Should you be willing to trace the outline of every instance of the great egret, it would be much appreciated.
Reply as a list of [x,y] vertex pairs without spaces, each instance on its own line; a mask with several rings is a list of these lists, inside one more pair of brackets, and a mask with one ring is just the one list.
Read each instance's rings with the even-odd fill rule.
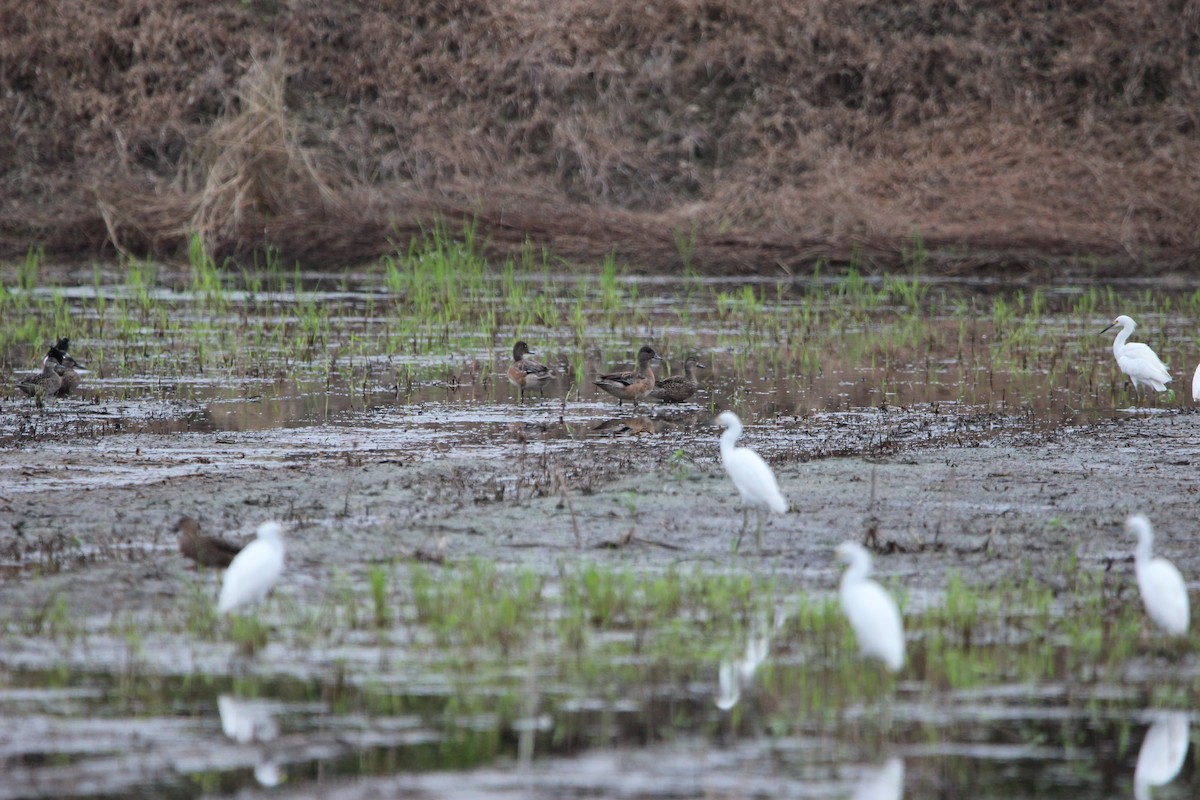
[[529,357],[534,354],[525,341],[517,341],[513,349],[513,363],[508,367],[507,375],[511,384],[519,389],[519,399],[523,402],[526,391],[537,388],[544,398],[544,384],[550,381],[553,377],[553,373],[548,367]]
[[652,390],[647,394],[648,398],[668,403],[681,403],[687,401],[700,387],[695,373],[696,369],[707,369],[706,365],[702,364],[696,356],[690,356],[685,360],[684,371],[684,376],[675,376],[658,381]]
[[1193,376],[1192,385],[1192,398],[1194,402],[1200,402],[1200,366],[1199,364]]
[[198,521],[186,516],[177,521],[176,530],[179,534],[179,547],[182,555],[204,566],[226,568],[243,548],[243,546],[203,532]]
[[1147,613],[1158,626],[1171,635],[1186,635],[1189,627],[1189,600],[1184,579],[1174,564],[1164,558],[1152,556],[1154,534],[1150,523],[1144,515],[1138,514],[1129,517],[1126,522],[1126,531],[1139,537],[1135,555],[1135,570],[1140,593]]
[[864,547],[854,542],[847,541],[837,546],[835,552],[840,559],[849,565],[840,583],[840,600],[842,609],[854,631],[862,656],[879,658],[891,672],[896,672],[902,668],[905,658],[905,644],[901,617],[895,601],[879,584],[868,578],[872,568],[870,555]]
[[734,446],[743,430],[742,423],[735,413],[726,410],[717,417],[718,424],[726,429],[719,439],[722,464],[740,494],[743,504],[743,525],[735,546],[736,551],[748,524],[748,510],[753,507],[757,516],[756,539],[760,550],[763,524],[762,514],[767,510],[781,515],[787,511],[788,505],[781,493],[772,470],[758,454],[749,448]]
[[225,574],[218,602],[218,611],[224,614],[241,606],[261,601],[280,577],[284,562],[284,548],[281,525],[276,521],[261,523],[257,530],[257,538],[242,549],[233,560]]
[[625,400],[631,400],[636,410],[639,400],[646,396],[655,386],[656,379],[651,366],[652,362],[661,362],[661,357],[651,346],[642,346],[637,355],[637,368],[634,370],[601,375],[594,384],[606,392],[618,398],[620,407]]
[[1189,747],[1189,715],[1184,712],[1174,711],[1156,713],[1140,749],[1135,769],[1134,784],[1136,800],[1149,800],[1151,787],[1163,786],[1175,779],[1184,764]]
[[1140,385],[1146,385],[1158,392],[1166,391],[1166,386],[1172,379],[1167,368],[1152,349],[1143,343],[1126,343],[1136,327],[1134,320],[1126,315],[1116,317],[1113,323],[1100,332],[1105,332],[1119,325],[1122,329],[1115,338],[1112,349],[1119,368],[1133,382],[1135,393],[1140,393]]

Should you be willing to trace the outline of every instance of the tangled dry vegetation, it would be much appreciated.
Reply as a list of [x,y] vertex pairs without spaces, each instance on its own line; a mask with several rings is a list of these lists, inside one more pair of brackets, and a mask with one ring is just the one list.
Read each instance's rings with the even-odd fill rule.
[[288,257],[333,264],[374,257],[440,215],[451,223],[473,216],[492,245],[503,250],[530,238],[567,257],[592,258],[611,251],[649,269],[678,266],[683,237],[698,269],[792,269],[816,257],[846,258],[853,249],[881,266],[895,265],[909,237],[919,234],[943,268],[1094,257],[1119,269],[1184,267],[1200,245],[1200,119],[1200,2],[1056,2],[1033,0],[779,3],[766,0],[558,0],[383,2],[355,4],[120,0],[104,4],[59,0],[46,4],[8,3],[0,12],[0,161],[6,201],[0,212],[0,249],[10,255],[38,242],[53,252],[177,255],[190,231],[201,231],[217,254],[244,256],[269,245]]

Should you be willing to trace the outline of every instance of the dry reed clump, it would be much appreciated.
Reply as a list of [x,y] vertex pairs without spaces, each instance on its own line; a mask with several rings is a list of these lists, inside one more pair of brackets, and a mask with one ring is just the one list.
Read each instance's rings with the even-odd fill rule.
[[213,6],[188,0],[121,0],[99,7],[79,0],[55,0],[51,13],[11,3],[0,12],[0,174],[16,203],[0,209],[0,248],[23,249],[33,234],[52,247],[85,236],[164,256],[179,246],[182,229],[201,229],[216,251],[239,255],[267,245],[311,259],[352,260],[374,256],[434,213],[478,215],[485,234],[502,245],[531,235],[585,258],[616,248],[646,267],[678,265],[674,230],[695,231],[699,267],[767,269],[797,267],[814,254],[875,253],[881,265],[897,262],[905,239],[919,232],[931,246],[994,252],[971,263],[992,263],[1043,252],[1182,264],[1200,247],[1200,174],[1189,166],[1200,162],[1200,2],[1095,0],[1060,7],[1037,0],[776,3],[765,0],[558,0],[383,2],[340,8],[309,2]]
[[277,55],[264,62],[256,61],[238,83],[232,103],[211,130],[200,139],[187,170],[182,173],[183,192],[194,196],[195,207],[187,227],[213,242],[229,240],[249,222],[260,224],[265,219],[302,209],[336,210],[341,203],[329,180],[322,175],[309,151],[300,146],[286,110],[284,98],[284,59]]

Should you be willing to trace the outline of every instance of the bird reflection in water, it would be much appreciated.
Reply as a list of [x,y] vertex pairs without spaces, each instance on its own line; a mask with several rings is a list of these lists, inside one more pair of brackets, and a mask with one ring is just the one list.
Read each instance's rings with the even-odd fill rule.
[[1164,786],[1176,778],[1184,763],[1189,747],[1189,714],[1179,711],[1160,711],[1150,715],[1153,720],[1140,749],[1135,770],[1134,783],[1135,800],[1149,800],[1151,787]]

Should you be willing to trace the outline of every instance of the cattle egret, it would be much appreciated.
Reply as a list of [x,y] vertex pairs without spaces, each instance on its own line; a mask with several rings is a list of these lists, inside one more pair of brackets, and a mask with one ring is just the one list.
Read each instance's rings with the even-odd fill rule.
[[862,656],[879,658],[891,672],[896,672],[903,666],[905,655],[904,634],[899,610],[894,600],[879,584],[867,577],[871,571],[871,556],[865,548],[854,542],[844,542],[835,549],[837,556],[849,565],[840,583],[840,600],[842,608],[854,631]]
[[1144,384],[1158,392],[1167,390],[1166,384],[1172,380],[1167,368],[1152,349],[1143,343],[1126,343],[1136,327],[1134,320],[1124,314],[1116,318],[1113,323],[1100,332],[1105,332],[1119,325],[1121,330],[1116,337],[1112,348],[1114,356],[1121,371],[1131,379],[1136,393],[1140,394],[1140,385]]
[[734,412],[724,411],[717,418],[718,424],[726,429],[720,438],[721,463],[741,496],[744,511],[743,526],[735,545],[735,550],[739,547],[748,523],[748,511],[753,507],[757,516],[756,540],[760,549],[763,523],[762,514],[768,510],[781,515],[787,511],[788,504],[780,492],[776,479],[771,469],[759,455],[749,448],[735,447],[735,443],[743,431],[742,423]]
[[1135,555],[1136,575],[1140,593],[1147,613],[1156,624],[1169,634],[1179,636],[1186,635],[1189,627],[1189,600],[1184,579],[1174,564],[1164,558],[1152,556],[1154,532],[1145,515],[1138,514],[1129,517],[1126,522],[1126,531],[1139,537]]
[[261,601],[280,577],[284,562],[284,547],[280,523],[271,521],[261,524],[257,530],[257,538],[244,547],[233,560],[225,574],[218,604],[218,612],[227,613],[241,606]]

